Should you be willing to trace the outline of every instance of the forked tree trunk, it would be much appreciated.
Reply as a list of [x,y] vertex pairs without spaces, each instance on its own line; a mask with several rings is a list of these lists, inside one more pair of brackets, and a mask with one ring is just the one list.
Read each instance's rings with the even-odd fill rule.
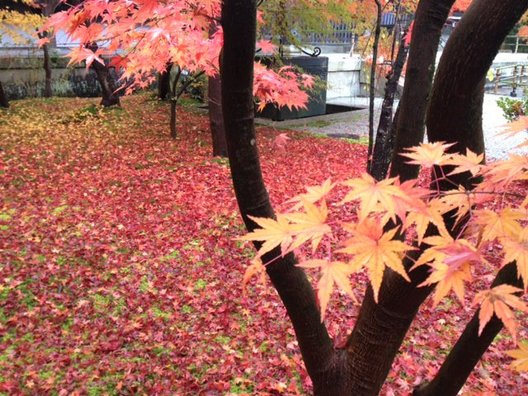
[[[313,382],[315,395],[377,395],[386,378],[393,360],[421,304],[433,288],[416,288],[429,274],[424,265],[409,273],[410,283],[390,270],[385,271],[378,304],[374,303],[372,288],[369,286],[355,327],[343,350],[334,348],[320,316],[313,290],[303,271],[296,266],[292,253],[267,265],[266,269],[285,306],[294,327],[306,368]],[[429,112],[429,139],[461,142],[453,149],[464,153],[466,146],[478,153],[483,149],[481,119],[482,85],[487,69],[498,49],[495,43],[502,41],[513,24],[528,7],[527,0],[476,0],[457,28],[459,32],[441,62]],[[256,143],[252,94],[252,71],[256,26],[256,0],[224,0],[222,8],[222,23],[224,30],[224,57],[222,63],[222,91],[224,122],[233,182],[240,211],[247,228],[251,232],[257,226],[248,216],[273,218],[274,214],[262,178]],[[435,34],[415,35],[417,47],[438,39],[443,22],[439,16],[447,17],[446,3],[438,0],[421,0],[416,24],[423,27],[433,24]],[[463,374],[446,394],[444,388],[436,388],[428,395],[455,395],[465,379]],[[452,181],[470,189],[474,182],[466,175],[452,176]],[[407,177],[416,170],[402,162],[392,171]],[[414,79],[418,75],[427,84],[431,71],[430,67],[425,71],[414,69]],[[425,54],[421,65],[434,64],[435,50]],[[401,108],[399,125],[407,125],[409,115]],[[265,262],[280,255],[279,248],[263,257]],[[412,131],[414,136],[400,141],[406,144],[418,138],[421,132]],[[473,360],[465,365],[470,372],[474,365]],[[409,268],[413,263],[408,259],[405,265]],[[416,88],[422,95],[424,91],[421,86]],[[412,95],[413,91],[408,88],[407,95]],[[455,231],[451,222],[448,226]]]
[[158,84],[158,98],[162,100],[167,100],[170,96],[171,89],[170,84],[170,75],[172,67],[172,63],[167,63],[166,68],[163,72],[159,73]]
[[2,83],[0,81],[0,107],[7,108],[9,107],[9,102],[7,96],[4,91]]
[[212,138],[213,152],[213,156],[227,157],[227,145],[225,137],[224,125],[222,111],[221,84],[221,79],[220,75],[216,75],[216,76],[208,78],[208,97],[209,115],[210,127]]
[[405,37],[401,39],[395,62],[389,75],[386,83],[384,100],[382,105],[371,164],[370,173],[376,180],[381,180],[386,177],[392,156],[395,128],[393,126],[397,121],[397,117],[393,117],[393,106],[398,84],[407,56],[408,48],[405,44]]
[[[464,153],[466,148],[478,153],[483,151],[482,126],[481,111],[478,118],[469,116],[463,109],[469,106],[482,108],[482,96],[486,73],[506,36],[528,8],[528,0],[477,0],[472,4],[455,30],[445,48],[439,66],[428,113],[427,127],[429,141],[444,141],[456,143],[450,150]],[[501,321],[495,316],[485,327],[482,335],[478,336],[478,311],[477,311],[446,359],[438,373],[430,384],[421,386],[414,394],[419,395],[456,395],[467,379],[473,369],[503,326]],[[523,286],[517,275],[515,263],[511,263],[501,269],[492,286],[506,283],[519,287]],[[469,176],[462,174],[445,181],[446,185],[453,182],[458,183]],[[446,101],[450,104],[446,111],[439,111],[438,106]],[[446,136],[445,131],[458,131]],[[471,41],[471,46],[466,45]]]

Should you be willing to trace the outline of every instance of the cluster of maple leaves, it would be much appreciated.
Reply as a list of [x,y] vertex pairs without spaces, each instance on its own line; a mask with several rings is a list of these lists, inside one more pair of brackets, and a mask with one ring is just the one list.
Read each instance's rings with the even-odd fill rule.
[[[378,182],[366,173],[359,177],[341,182],[350,190],[339,204],[357,203],[349,209],[357,213],[357,219],[352,222],[329,223],[326,199],[336,185],[329,180],[318,186],[313,186],[291,200],[295,205],[285,213],[278,214],[276,219],[252,218],[261,227],[239,239],[262,242],[257,258],[280,246],[282,257],[310,241],[314,254],[323,241],[327,240],[323,257],[303,260],[297,265],[304,268],[319,268],[320,276],[317,286],[322,321],[332,293],[336,285],[355,300],[353,289],[348,276],[365,268],[377,302],[385,268],[390,268],[409,282],[409,276],[403,264],[403,259],[411,259],[408,252],[421,248],[421,252],[409,271],[423,265],[430,266],[430,276],[418,287],[436,285],[433,301],[435,306],[453,290],[461,303],[465,304],[465,285],[473,280],[474,267],[488,264],[486,256],[490,250],[499,249],[503,251],[502,266],[515,261],[518,274],[524,285],[528,285],[528,197],[507,193],[514,184],[525,185],[528,178],[528,157],[512,154],[509,159],[483,165],[483,157],[468,150],[466,155],[445,153],[451,144],[438,143],[425,143],[410,149],[404,155],[414,164],[438,173],[448,165],[454,169],[448,174],[435,174],[433,186],[453,175],[466,172],[483,180],[473,191],[454,184],[452,190],[429,189],[419,186],[416,179],[400,183],[399,178],[389,178]],[[479,335],[494,314],[502,321],[517,344],[518,322],[512,309],[527,312],[528,308],[518,295],[524,290],[508,285],[500,285],[474,295],[474,304],[479,305]],[[520,349],[508,353],[519,360],[512,365],[520,370],[528,370],[528,346],[520,343]],[[450,235],[444,221],[445,214],[455,212],[456,223],[465,222],[458,235]],[[349,236],[340,242],[333,235],[334,227],[341,227]],[[249,268],[248,276],[270,263],[273,259],[263,264],[257,261]],[[437,229],[436,236],[425,233],[431,224]],[[418,241],[415,246],[409,243],[412,239]],[[401,237],[407,231],[407,238]]]
[[[85,62],[88,68],[93,61],[103,63],[105,58],[111,58],[110,65],[120,70],[120,78],[128,82],[126,92],[131,93],[134,89],[147,87],[156,79],[156,72],[164,72],[169,64],[174,64],[191,73],[203,72],[208,76],[215,76],[219,71],[219,56],[223,43],[222,27],[217,23],[220,17],[220,0],[176,0],[172,1],[146,0],[124,1],[86,0],[66,11],[58,12],[52,15],[42,29],[44,31],[64,31],[72,41],[79,44],[70,51],[70,64]],[[291,108],[304,108],[308,98],[306,91],[313,86],[313,77],[307,74],[300,73],[289,67],[274,70],[256,61],[255,70],[254,96],[261,102],[262,107],[271,102]],[[277,48],[267,40],[260,40],[256,48],[270,53]],[[41,44],[50,40],[47,37],[40,40]],[[96,50],[92,47],[94,42],[99,44]]]

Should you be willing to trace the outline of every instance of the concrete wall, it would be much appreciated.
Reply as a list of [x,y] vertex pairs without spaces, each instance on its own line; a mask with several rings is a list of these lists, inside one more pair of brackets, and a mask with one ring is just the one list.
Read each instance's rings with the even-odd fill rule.
[[339,98],[361,96],[362,93],[361,86],[362,71],[361,73],[362,63],[360,55],[338,54],[322,54],[329,58],[327,101],[330,102]]

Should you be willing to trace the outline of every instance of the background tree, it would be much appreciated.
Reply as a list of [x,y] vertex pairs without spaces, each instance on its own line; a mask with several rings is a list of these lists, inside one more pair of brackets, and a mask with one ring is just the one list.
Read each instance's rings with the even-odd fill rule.
[[[300,240],[316,239],[327,230],[320,223],[324,208],[303,203],[312,220],[311,236],[301,236],[301,213],[281,216],[277,222],[263,182],[255,140],[251,86],[256,24],[256,1],[224,0],[222,22],[225,37],[222,64],[222,95],[225,127],[234,188],[242,217],[250,234],[245,239],[254,240],[266,265],[266,271],[284,304],[294,328],[303,358],[317,395],[374,395],[378,393],[389,371],[392,362],[421,304],[433,290],[439,278],[435,281],[425,264],[410,271],[415,261],[405,260],[396,271],[386,270],[376,276],[376,283],[368,287],[355,327],[343,346],[335,347],[321,319],[314,291],[290,249],[281,249],[278,245],[293,247]],[[528,7],[528,1],[475,0],[458,26],[444,51],[429,104],[428,125],[428,138],[433,147],[449,148],[451,154],[462,155],[469,149],[477,155],[473,166],[480,166],[483,152],[481,113],[484,77],[503,39]],[[432,67],[441,30],[453,2],[422,0],[418,6],[407,75],[398,122],[396,154],[422,141],[425,110],[431,85]],[[416,390],[415,394],[456,395],[471,371],[504,323],[492,312],[493,321],[480,321],[481,331],[471,322],[436,378]],[[439,195],[455,186],[466,189],[474,188],[476,180],[465,172],[448,177],[451,167],[439,167],[433,175],[433,185]],[[327,264],[319,285],[319,292],[331,289],[329,277],[346,289],[346,282],[335,271],[346,271],[341,263]],[[452,238],[445,233],[456,236],[464,222],[455,222],[451,216],[441,222],[436,218],[437,227],[431,226],[427,235],[438,237],[445,225],[444,238]],[[404,181],[413,178],[423,161],[414,161],[417,165],[410,165],[402,160],[393,161],[391,173]],[[494,285],[517,279],[503,275],[516,263],[511,263],[502,269]],[[415,259],[430,249],[430,245],[422,244],[417,248]],[[408,109],[413,98],[419,114],[411,117]],[[290,231],[286,225],[290,220],[296,224],[291,230],[296,239],[285,239]],[[444,282],[436,292],[435,299],[447,293]],[[415,129],[401,137],[402,130],[413,122]],[[374,257],[365,258],[364,265],[373,265]],[[393,240],[394,249],[404,249],[399,241]],[[313,262],[304,266],[318,267],[324,264]],[[448,141],[452,146],[441,145],[440,141]],[[423,85],[414,85],[420,79]]]
[[[70,55],[72,64],[85,61],[88,66],[99,67],[95,62],[104,65],[103,58],[111,58],[111,65],[122,71],[121,79],[130,81],[125,93],[130,93],[136,88],[147,88],[158,73],[166,70],[166,64],[172,64],[180,71],[177,76],[181,76],[184,72],[193,75],[203,74],[214,77],[218,71],[218,58],[222,45],[222,31],[210,34],[210,24],[219,18],[220,2],[216,0],[205,3],[201,1],[185,1],[181,0],[170,2],[151,1],[137,4],[133,7],[127,7],[126,2],[118,1],[107,3],[94,0],[85,0],[62,12],[54,14],[49,20],[45,28],[63,29],[72,40],[79,42],[79,46],[72,51]],[[310,82],[312,77],[294,73],[290,68],[284,68],[278,73],[261,65],[256,65],[254,95],[262,104],[273,102],[280,106],[299,107],[303,106],[307,97],[306,92],[299,87],[299,82]],[[184,91],[177,89],[172,93],[171,120],[176,120],[176,101]],[[175,136],[176,130],[175,123],[171,122],[171,136]],[[93,44],[105,42],[105,47]]]

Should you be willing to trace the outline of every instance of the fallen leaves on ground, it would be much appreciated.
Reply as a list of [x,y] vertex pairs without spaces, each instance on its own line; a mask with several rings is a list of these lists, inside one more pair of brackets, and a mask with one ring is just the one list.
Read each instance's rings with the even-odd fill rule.
[[[245,233],[237,212],[226,159],[212,158],[207,117],[194,111],[179,110],[178,139],[169,139],[168,105],[142,95],[123,99],[123,108],[103,110],[94,105],[98,99],[60,99],[13,101],[10,109],[0,111],[0,392],[8,394],[210,394],[306,394],[311,389],[292,330],[274,290],[250,279],[246,296],[241,292],[244,272],[256,255],[253,249],[233,239]],[[293,132],[285,132],[264,128],[259,130],[259,146],[265,178],[274,204],[283,210],[292,204],[287,201],[310,186],[321,185],[328,177],[335,183],[358,176],[365,167],[365,146]],[[447,310],[448,298],[434,308],[426,303],[404,344],[383,392],[401,394],[411,389],[415,380],[432,376],[462,327],[474,311],[458,305]],[[509,394],[526,394],[526,378],[506,369],[503,349],[511,349],[510,341],[502,335],[468,383],[468,389]],[[359,311],[348,297],[341,306],[329,305],[326,318],[330,333],[338,339],[350,331]],[[355,295],[360,296],[366,286],[365,274],[353,274]],[[308,192],[307,202],[311,202],[326,192]],[[339,212],[338,202],[327,202]],[[523,328],[519,338],[527,338]]]

